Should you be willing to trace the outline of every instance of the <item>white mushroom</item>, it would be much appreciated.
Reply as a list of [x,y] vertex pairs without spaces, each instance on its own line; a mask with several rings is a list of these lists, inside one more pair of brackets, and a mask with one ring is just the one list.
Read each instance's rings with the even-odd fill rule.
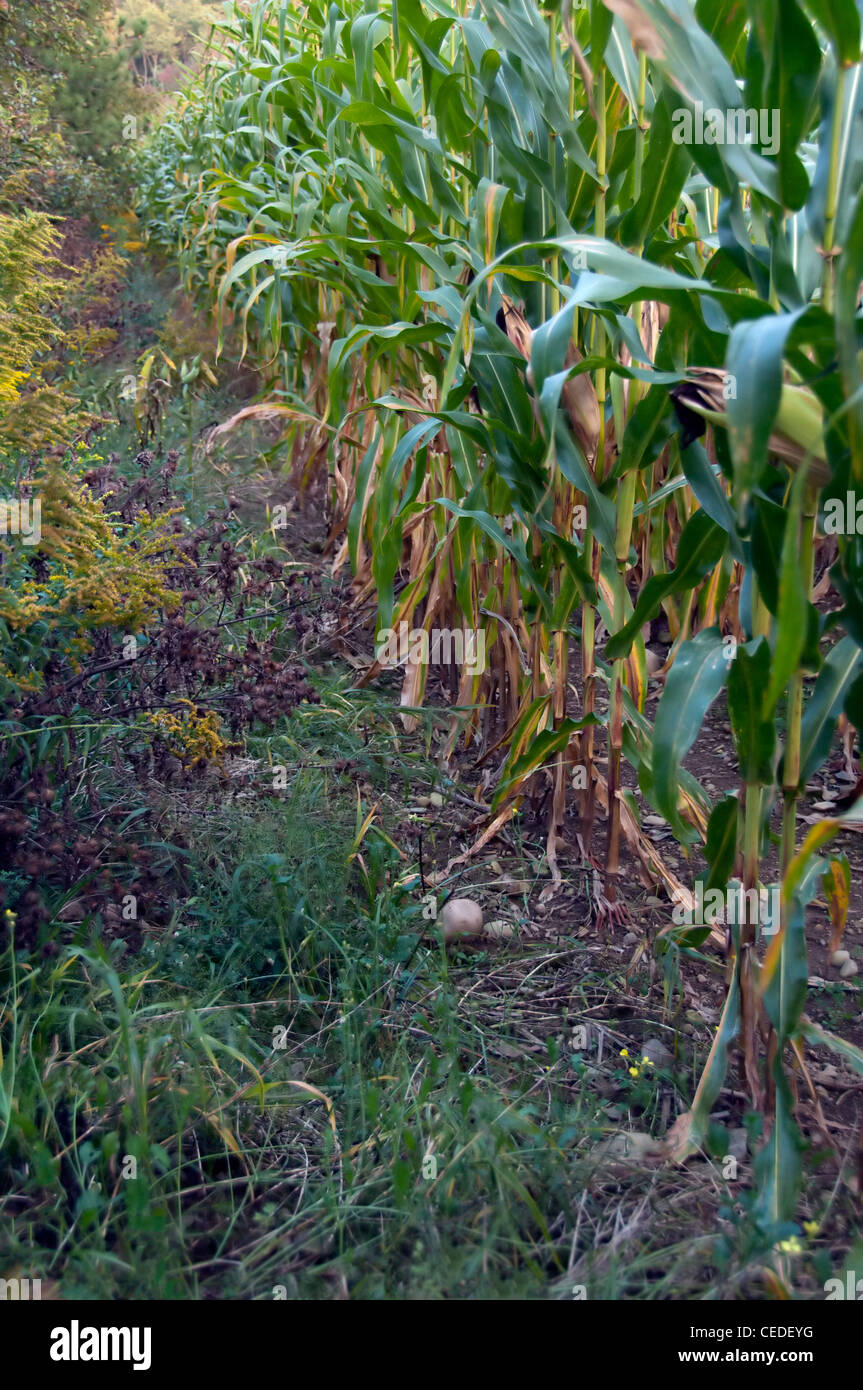
[[442,909],[441,918],[444,940],[447,941],[465,936],[479,936],[483,929],[483,915],[480,906],[472,900],[465,898],[455,898],[449,900]]

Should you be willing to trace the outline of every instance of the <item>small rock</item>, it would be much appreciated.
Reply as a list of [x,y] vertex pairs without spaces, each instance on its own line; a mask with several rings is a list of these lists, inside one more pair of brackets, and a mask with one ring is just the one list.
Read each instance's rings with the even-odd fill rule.
[[656,1038],[650,1038],[642,1045],[640,1051],[640,1056],[647,1056],[657,1068],[669,1065],[673,1059],[673,1054],[661,1040]]
[[444,799],[443,795],[437,792],[432,792],[428,799],[430,805],[440,809],[444,804]]
[[619,1081],[601,1074],[597,1074],[592,1083],[599,1094],[606,1100],[608,1100],[619,1095],[621,1091],[621,1087]]
[[[637,1160],[662,1155],[664,1151],[662,1143],[649,1134],[635,1131],[621,1131],[597,1147],[603,1157]],[[607,1114],[612,1114],[608,1109]]]
[[483,929],[483,913],[478,903],[466,898],[453,898],[446,903],[441,914],[441,919],[445,941],[465,936],[479,936]]
[[839,949],[832,953],[830,959],[830,963],[835,966],[842,966],[851,959],[850,954],[847,950]]
[[728,1150],[728,1155],[742,1162],[747,1157],[748,1139],[746,1128],[734,1128],[729,1131]]
[[645,650],[646,668],[649,675],[654,675],[661,669],[665,659],[663,654],[657,653],[647,646]]
[[847,978],[857,974],[858,972],[858,968],[857,963],[853,960],[849,958],[842,966],[840,970],[840,976],[843,978]]
[[626,946],[635,944],[638,942],[639,938],[637,934],[633,932],[627,932],[623,939],[623,945]]
[[485,926],[483,934],[489,939],[495,940],[508,939],[514,936],[516,932],[514,924],[503,919],[498,919],[489,923]]
[[521,879],[517,880],[506,877],[497,885],[507,896],[522,896],[531,892],[532,884],[527,880]]
[[654,895],[646,897],[646,903],[651,906],[658,907],[662,907],[665,905],[664,900]]
[[70,921],[76,922],[81,920],[87,915],[85,907],[81,899],[74,899],[64,904],[55,915],[56,920],[67,922]]

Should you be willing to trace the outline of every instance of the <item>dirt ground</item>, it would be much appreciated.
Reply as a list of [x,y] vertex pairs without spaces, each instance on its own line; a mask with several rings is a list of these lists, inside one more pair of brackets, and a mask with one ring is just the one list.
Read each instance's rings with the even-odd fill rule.
[[[671,924],[671,903],[662,887],[644,882],[640,863],[623,843],[619,889],[627,921],[615,928],[597,926],[590,888],[592,871],[579,846],[580,819],[572,796],[557,855],[563,881],[551,895],[545,850],[547,795],[540,784],[537,795],[525,797],[521,810],[482,851],[456,868],[440,892],[475,898],[497,938],[459,947],[456,953],[466,992],[498,992],[505,1028],[499,1046],[544,1053],[550,1038],[559,1038],[568,998],[585,1018],[585,1002],[606,1053],[647,1045],[675,1069],[690,1100],[727,993],[727,967],[723,951],[710,941],[682,966],[679,991],[670,989],[655,949],[656,935]],[[481,744],[457,748],[436,793],[423,786],[405,803],[401,774],[394,774],[381,802],[395,827],[420,829],[424,876],[429,881],[476,842],[489,820],[487,805],[475,799]],[[796,1076],[798,1118],[812,1147],[840,1157],[854,1152],[863,1111],[863,1081],[834,1054],[821,1047],[806,1052],[806,1071]],[[824,897],[817,897],[806,912],[809,977],[808,1016],[820,1026],[860,1046],[863,1041],[859,975],[844,980],[829,959],[830,918]],[[347,657],[358,671],[371,656],[373,609],[359,616],[352,606],[348,574],[321,592],[329,616],[310,643],[310,660]],[[685,765],[714,800],[740,786],[723,694],[710,709]],[[798,842],[809,825],[836,812],[854,789],[856,778],[837,735],[830,756],[798,804]],[[283,541],[292,559],[327,573],[325,500],[322,484],[297,500]],[[685,850],[640,794],[632,768],[624,766],[624,784],[635,791],[644,831],[670,870],[686,885],[693,884],[705,861],[697,851]],[[830,850],[846,854],[851,868],[850,907],[841,945],[863,967],[863,836],[851,828],[838,835]],[[732,1130],[743,1130],[748,1098],[733,1060],[715,1119]],[[425,704],[445,708],[451,698],[445,670],[431,670]],[[663,687],[662,679],[651,678],[645,711],[652,722]],[[778,871],[775,845],[762,863],[763,882],[774,881]],[[680,1095],[663,1097],[669,1124],[685,1105]],[[378,683],[398,704],[399,679],[387,674]],[[606,831],[604,815],[597,813],[594,848],[601,853]],[[339,634],[332,644],[319,633],[328,626]],[[840,606],[832,590],[823,602],[824,609]],[[517,978],[516,1000],[508,999],[507,982]],[[836,1168],[827,1162],[824,1182],[834,1181]],[[609,1098],[610,1119],[615,1117],[613,1086]],[[419,736],[404,734],[407,749]]]

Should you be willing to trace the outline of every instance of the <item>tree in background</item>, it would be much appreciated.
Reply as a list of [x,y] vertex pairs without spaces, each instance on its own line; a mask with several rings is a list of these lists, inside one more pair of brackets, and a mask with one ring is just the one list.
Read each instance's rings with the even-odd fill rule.
[[139,81],[152,85],[174,87],[175,68],[193,65],[202,51],[212,25],[223,17],[221,6],[202,0],[119,0],[117,7],[119,21],[125,31],[135,35],[134,70]]
[[87,211],[97,218],[120,200],[127,183],[129,134],[136,133],[146,111],[146,100],[135,82],[134,65],[138,33],[119,24],[114,5],[105,0],[80,0],[59,6],[48,0],[0,0],[0,207],[13,211],[24,206],[67,212]]
[[88,35],[84,43],[70,53],[56,48],[49,51],[46,57],[58,80],[52,96],[52,107],[56,119],[65,130],[71,146],[80,157],[100,164],[113,165],[128,138],[128,116],[142,114],[131,69],[135,39],[126,40],[119,29],[114,35],[96,26]]
[[53,0],[0,0],[0,86],[21,73],[43,73],[47,70],[46,59],[49,52],[70,54],[81,51],[94,29],[101,28],[113,6],[109,0],[68,0],[60,6]]
[[199,61],[213,23],[221,17],[220,6],[200,0],[78,0],[58,5],[54,0],[0,0],[0,211],[30,207],[52,212],[89,212],[99,221],[124,198],[129,176],[129,150],[135,138],[142,135],[164,92],[176,88],[185,69]]

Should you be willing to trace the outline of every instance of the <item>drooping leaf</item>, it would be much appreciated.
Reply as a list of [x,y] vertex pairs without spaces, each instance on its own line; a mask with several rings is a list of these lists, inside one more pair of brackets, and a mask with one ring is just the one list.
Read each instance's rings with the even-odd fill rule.
[[680,766],[700,731],[705,713],[726,682],[729,668],[727,650],[717,627],[699,631],[695,638],[681,646],[670,672],[657,710],[653,740],[653,782],[655,805],[682,840],[694,839],[694,832],[682,822],[678,809],[678,787]]

